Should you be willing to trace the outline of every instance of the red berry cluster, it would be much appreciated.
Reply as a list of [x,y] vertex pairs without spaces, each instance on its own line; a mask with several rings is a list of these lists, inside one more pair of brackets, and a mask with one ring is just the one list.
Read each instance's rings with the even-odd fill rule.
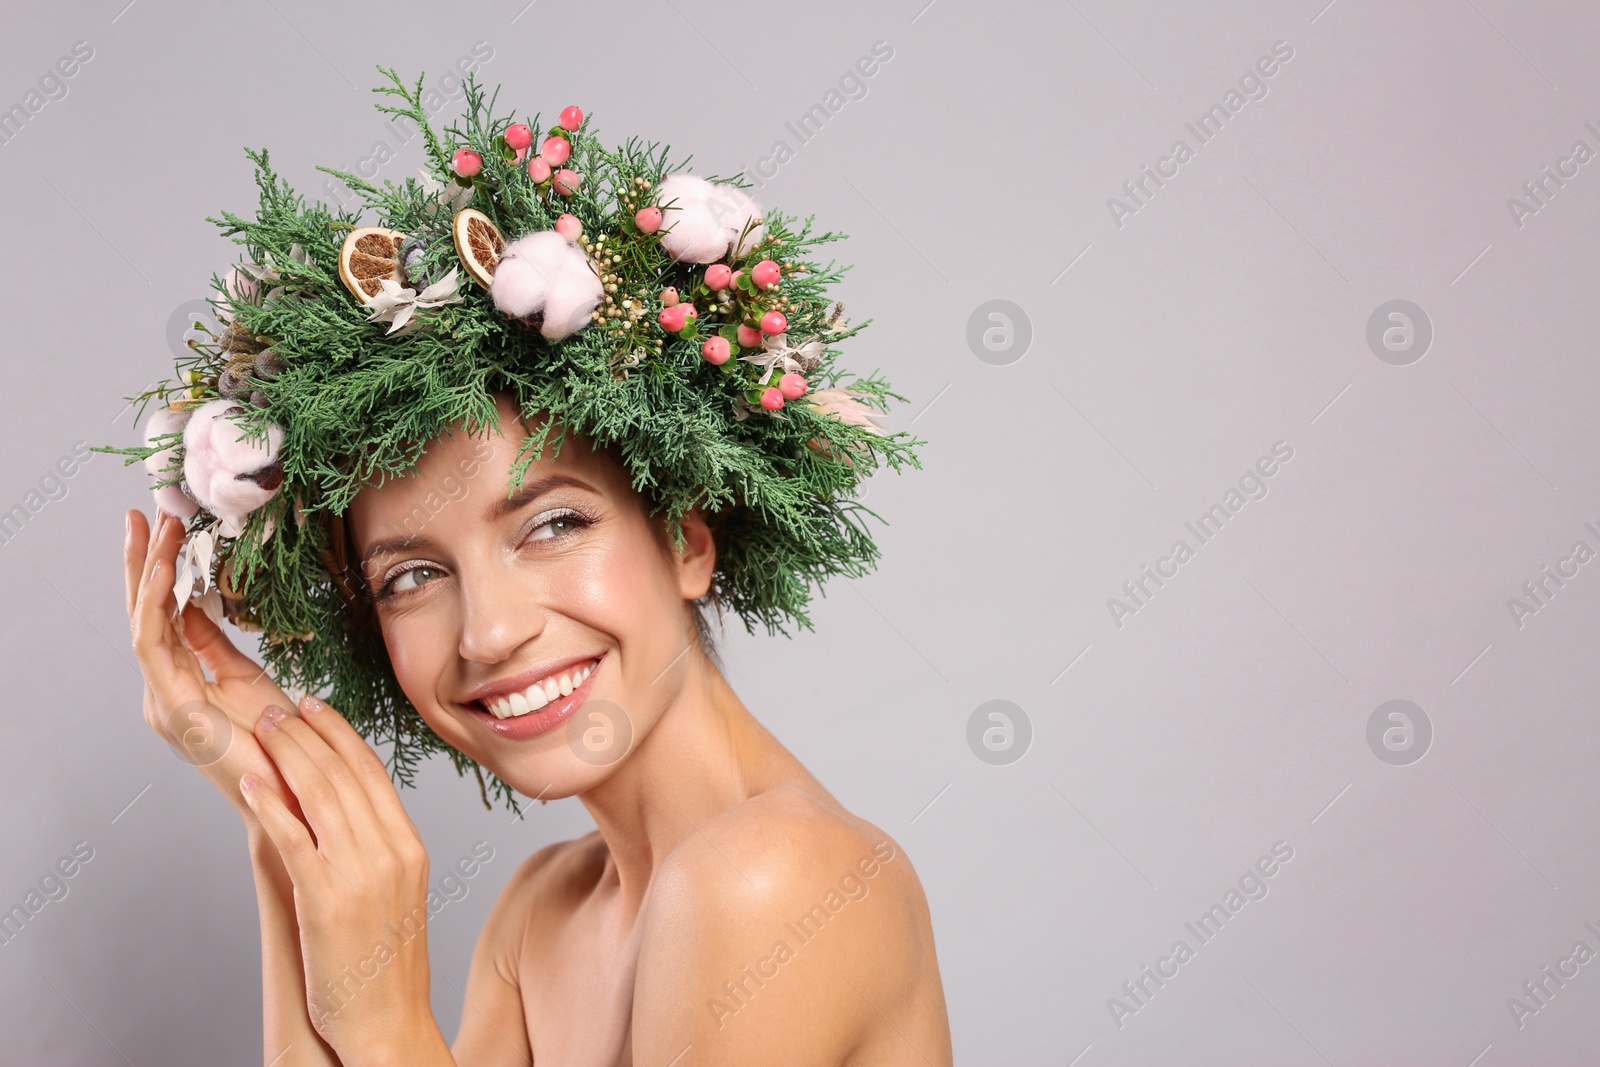
[[[582,180],[580,175],[564,166],[571,158],[572,147],[569,135],[583,126],[584,112],[576,106],[567,106],[560,114],[558,126],[552,128],[541,146],[540,153],[527,160],[527,174],[538,185],[549,183],[555,192],[568,197],[576,192]],[[495,146],[508,163],[521,166],[532,144],[534,133],[526,123],[512,123],[496,139]],[[479,152],[463,147],[456,150],[451,161],[451,169],[462,184],[469,184],[481,172],[483,161]]]
[[[784,271],[777,262],[765,258],[745,271],[720,262],[709,265],[692,293],[718,305],[735,320],[705,338],[700,350],[705,361],[723,367],[738,351],[760,349],[767,338],[782,336],[788,328],[787,317],[779,309],[766,307],[766,298],[778,288]],[[780,374],[776,368],[759,378],[747,389],[748,399],[768,410],[777,410],[807,392],[808,384],[804,376],[792,372]],[[661,310],[656,320],[664,331],[691,340],[698,337],[698,312],[692,300],[684,300],[674,287],[660,292]],[[643,233],[654,233],[661,221],[659,208],[641,208],[634,221]],[[731,306],[719,294],[731,291],[735,299]]]
[[[660,310],[655,321],[667,334],[691,341],[700,339],[698,300],[724,322],[705,337],[700,350],[704,360],[733,374],[732,358],[745,350],[761,350],[768,338],[782,338],[789,326],[777,292],[786,269],[768,257],[745,269],[719,262],[710,264],[685,296],[672,286],[659,292]],[[550,129],[535,156],[529,157],[536,133],[525,123],[512,123],[495,140],[494,148],[508,165],[525,166],[528,176],[542,188],[570,197],[580,186],[581,176],[565,166],[573,156],[570,135],[584,126],[584,111],[571,105],[560,112],[558,125]],[[809,387],[804,375],[773,368],[745,379],[745,400],[773,412],[805,394]],[[483,169],[482,155],[464,147],[456,149],[450,167],[461,185],[471,185]],[[646,238],[658,233],[664,222],[662,209],[647,202],[632,214],[633,231]],[[579,218],[563,212],[553,226],[559,234],[590,249]],[[625,321],[643,309],[628,312],[607,307],[596,311],[597,321],[619,318]],[[624,211],[632,209],[639,201],[623,195]],[[644,199],[651,183],[636,177]],[[602,280],[621,282],[603,274]]]

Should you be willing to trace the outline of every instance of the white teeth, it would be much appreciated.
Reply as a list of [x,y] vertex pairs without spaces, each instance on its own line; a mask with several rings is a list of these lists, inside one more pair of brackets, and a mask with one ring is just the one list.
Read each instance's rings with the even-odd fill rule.
[[570,671],[558,677],[547,678],[541,683],[536,683],[521,692],[495,698],[484,703],[490,713],[500,719],[514,717],[540,710],[550,702],[562,696],[569,695],[585,681],[597,665],[596,660],[577,671]]

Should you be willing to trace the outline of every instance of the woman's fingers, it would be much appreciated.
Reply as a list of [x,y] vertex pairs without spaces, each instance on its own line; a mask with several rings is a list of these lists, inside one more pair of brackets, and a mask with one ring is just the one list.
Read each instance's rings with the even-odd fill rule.
[[232,681],[253,682],[261,678],[264,672],[261,665],[237,649],[224,632],[198,605],[185,605],[183,637],[185,643],[218,684]]
[[316,844],[307,828],[288,808],[276,791],[257,774],[247,773],[240,779],[240,789],[248,805],[279,852],[292,879],[297,886],[308,887],[315,868],[314,863],[318,859]]
[[129,549],[130,565],[137,561],[137,570],[130,611],[130,622],[137,635],[139,606],[150,587],[150,577],[152,566],[157,561],[156,548],[165,530],[168,517],[158,510],[152,527],[147,525],[141,514],[133,532],[132,544]]
[[349,848],[353,838],[369,838],[377,829],[376,819],[350,769],[303,720],[281,708],[268,707],[256,727],[256,735],[295,796],[317,840],[342,851]]
[[133,615],[141,582],[142,573],[149,537],[148,523],[142,512],[131,508],[126,514],[126,530],[124,552],[127,612],[131,620]]
[[157,535],[149,553],[154,558],[144,577],[133,617],[133,646],[148,686],[160,707],[167,713],[205,697],[205,679],[198,660],[178,636],[171,617],[173,569],[172,562],[173,546],[163,549],[160,542],[175,527],[182,527],[176,520],[168,520],[166,531]]
[[343,761],[352,771],[375,814],[392,834],[415,833],[415,828],[405,810],[383,761],[369,744],[338,711],[315,697],[307,696],[300,703],[303,720]]
[[[181,523],[158,511],[156,525],[147,542],[133,619],[136,647],[142,634],[148,639],[160,637],[163,627],[147,625],[150,620],[163,620],[167,601],[171,596],[177,546],[181,539]],[[164,572],[158,581],[158,572]]]
[[[184,605],[184,643],[216,681],[253,681],[261,676],[261,665],[237,649],[218,624],[202,611],[189,611],[189,605]],[[166,546],[160,539],[168,524],[174,527],[170,538],[181,544],[180,523],[159,510],[154,545],[143,513],[131,509],[128,513],[128,540],[123,551],[123,561],[128,572],[128,616],[133,617],[139,603],[139,593],[149,582],[150,566],[160,560],[164,563],[176,563],[179,550],[173,547],[171,560],[166,560]],[[157,590],[157,603],[165,610],[168,585]],[[165,573],[172,574],[174,568],[163,565]]]

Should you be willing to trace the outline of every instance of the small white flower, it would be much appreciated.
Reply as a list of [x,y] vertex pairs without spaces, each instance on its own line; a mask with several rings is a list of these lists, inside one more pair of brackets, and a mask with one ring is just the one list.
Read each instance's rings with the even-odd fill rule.
[[[241,262],[234,269],[248,276],[259,284],[271,283],[277,285],[285,281],[269,252],[266,265],[249,262]],[[289,259],[304,266],[314,265],[310,255],[296,242],[290,246]],[[268,299],[274,294],[268,292]]]
[[447,192],[449,194],[442,205],[436,205],[435,210],[443,209],[453,215],[467,206],[471,199],[474,191],[472,185],[465,186],[453,181],[447,184],[439,180],[422,167],[417,171],[421,177],[421,184],[425,191],[435,195]]
[[764,375],[770,373],[774,366],[780,366],[786,373],[808,374],[820,365],[824,352],[824,346],[819,338],[814,337],[795,347],[788,345],[786,335],[767,336],[760,351],[738,357],[742,360],[761,367]]
[[390,322],[389,336],[399,332],[410,332],[421,324],[413,319],[415,312],[463,302],[458,290],[458,269],[453,267],[441,280],[426,287],[420,293],[409,287],[403,287],[390,277],[381,280],[382,289],[368,304],[373,310],[368,321]]

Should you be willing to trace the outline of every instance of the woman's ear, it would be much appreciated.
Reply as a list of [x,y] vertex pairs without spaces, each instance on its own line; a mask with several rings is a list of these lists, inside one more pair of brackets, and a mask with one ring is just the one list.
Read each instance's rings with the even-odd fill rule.
[[716,549],[714,537],[698,505],[682,517],[680,524],[685,541],[675,552],[674,558],[677,569],[680,593],[686,600],[697,600],[709,591],[716,562]]

